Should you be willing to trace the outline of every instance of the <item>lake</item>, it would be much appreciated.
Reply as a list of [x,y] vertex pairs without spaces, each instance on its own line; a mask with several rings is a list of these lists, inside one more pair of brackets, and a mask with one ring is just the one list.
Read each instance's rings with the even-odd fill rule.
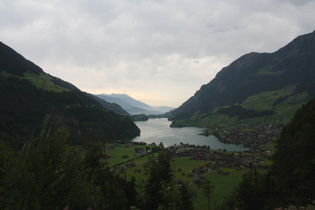
[[141,135],[133,139],[134,142],[144,142],[148,144],[155,143],[158,145],[162,142],[165,147],[170,146],[175,144],[186,143],[198,145],[205,145],[210,146],[211,149],[219,150],[219,149],[223,150],[224,149],[228,151],[243,151],[247,149],[245,148],[231,144],[227,144],[220,142],[215,136],[211,136],[197,135],[202,133],[206,128],[189,127],[177,128],[170,128],[171,121],[168,121],[167,118],[157,118],[155,119],[150,119],[147,121],[139,121],[135,123],[141,131]]

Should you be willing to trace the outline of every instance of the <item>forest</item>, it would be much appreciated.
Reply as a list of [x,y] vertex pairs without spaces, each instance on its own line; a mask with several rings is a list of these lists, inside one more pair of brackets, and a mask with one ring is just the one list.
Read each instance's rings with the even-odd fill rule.
[[127,180],[111,170],[107,163],[104,145],[100,142],[88,140],[84,142],[81,149],[67,144],[69,139],[69,132],[66,128],[58,126],[48,115],[44,122],[41,130],[38,136],[32,136],[30,140],[26,143],[20,151],[15,150],[10,146],[8,142],[1,141],[0,154],[0,209],[7,209],[112,209],[193,209],[191,200],[185,185],[176,185],[172,178],[171,159],[171,155],[165,148],[158,149],[157,160],[151,155],[145,165],[145,173],[147,176],[147,182],[144,186],[144,194],[140,197],[135,187],[135,179]]

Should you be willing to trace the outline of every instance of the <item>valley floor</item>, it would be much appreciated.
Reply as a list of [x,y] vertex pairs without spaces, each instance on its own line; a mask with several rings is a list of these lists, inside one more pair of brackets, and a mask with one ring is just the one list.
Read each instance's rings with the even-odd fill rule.
[[[204,209],[207,205],[207,200],[198,186],[208,181],[214,185],[214,190],[211,196],[211,205],[212,209],[217,209],[223,201],[225,196],[229,195],[242,179],[242,175],[254,168],[263,172],[267,170],[271,164],[270,157],[273,143],[269,141],[269,144],[261,147],[261,150],[251,150],[240,152],[233,152],[212,150],[206,146],[200,146],[185,144],[176,145],[166,148],[172,152],[173,159],[172,161],[175,181],[179,184],[184,183],[188,185],[193,197],[195,209]],[[108,162],[110,166],[120,174],[128,178],[135,177],[139,193],[142,195],[144,186],[147,178],[144,172],[143,164],[146,163],[149,155],[156,155],[152,153],[157,145],[137,145],[132,143],[122,144],[111,143],[107,145],[106,153],[109,157]]]

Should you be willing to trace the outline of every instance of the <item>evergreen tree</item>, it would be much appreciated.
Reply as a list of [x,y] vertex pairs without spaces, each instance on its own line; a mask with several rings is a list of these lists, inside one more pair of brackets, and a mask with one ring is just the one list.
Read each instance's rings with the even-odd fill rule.
[[128,181],[120,176],[111,171],[107,164],[106,156],[105,152],[105,148],[101,142],[90,141],[85,144],[85,159],[84,157],[85,172],[87,176],[87,179],[93,181],[93,194],[95,199],[93,207],[97,209],[104,209],[113,210],[128,209],[132,206],[137,207],[138,205],[138,194],[135,188],[135,180]]
[[163,203],[163,195],[161,191],[163,187],[163,185],[170,185],[172,180],[171,158],[172,158],[170,152],[164,149],[161,149],[158,154],[158,158],[156,159],[151,155],[148,161],[145,165],[145,171],[148,176],[147,185],[146,183],[145,190],[145,204],[144,208],[147,209],[157,209],[159,205],[159,203]]
[[194,209],[192,197],[188,190],[187,185],[183,184],[180,186],[181,200],[181,209],[186,210],[192,210]]
[[210,183],[205,183],[205,184],[201,186],[202,193],[207,197],[208,203],[208,210],[210,210],[210,203],[211,205],[210,200],[210,196],[212,192],[213,194],[214,186]]
[[314,131],[315,123],[315,98],[297,111],[292,121],[284,127],[280,139],[277,143],[277,149],[273,159],[274,162],[270,170],[276,184],[276,188],[285,204],[292,203],[299,205],[305,205],[315,199],[315,129]]
[[33,139],[29,142],[25,144],[22,150],[16,158],[12,159],[9,166],[5,170],[6,175],[4,179],[5,197],[8,202],[4,209],[62,209],[66,206],[77,208],[87,208],[90,201],[89,184],[84,182],[83,173],[81,173],[81,167],[82,163],[80,154],[75,150],[67,147],[66,143],[68,135],[66,129],[57,127],[48,115],[45,120],[39,137]]

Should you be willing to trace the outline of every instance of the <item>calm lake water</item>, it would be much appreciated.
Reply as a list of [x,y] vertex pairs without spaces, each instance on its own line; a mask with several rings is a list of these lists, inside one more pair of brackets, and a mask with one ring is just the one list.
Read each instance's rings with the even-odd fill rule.
[[144,142],[149,144],[153,143],[159,144],[162,142],[165,147],[170,146],[175,144],[186,143],[198,145],[205,145],[210,146],[211,149],[219,150],[220,149],[225,149],[228,151],[242,151],[247,149],[231,144],[226,144],[219,142],[215,136],[211,136],[197,135],[202,133],[206,128],[189,127],[179,128],[170,128],[171,121],[169,121],[165,118],[159,118],[157,119],[150,119],[147,121],[139,121],[134,123],[139,127],[141,131],[141,135],[133,139],[134,142]]

